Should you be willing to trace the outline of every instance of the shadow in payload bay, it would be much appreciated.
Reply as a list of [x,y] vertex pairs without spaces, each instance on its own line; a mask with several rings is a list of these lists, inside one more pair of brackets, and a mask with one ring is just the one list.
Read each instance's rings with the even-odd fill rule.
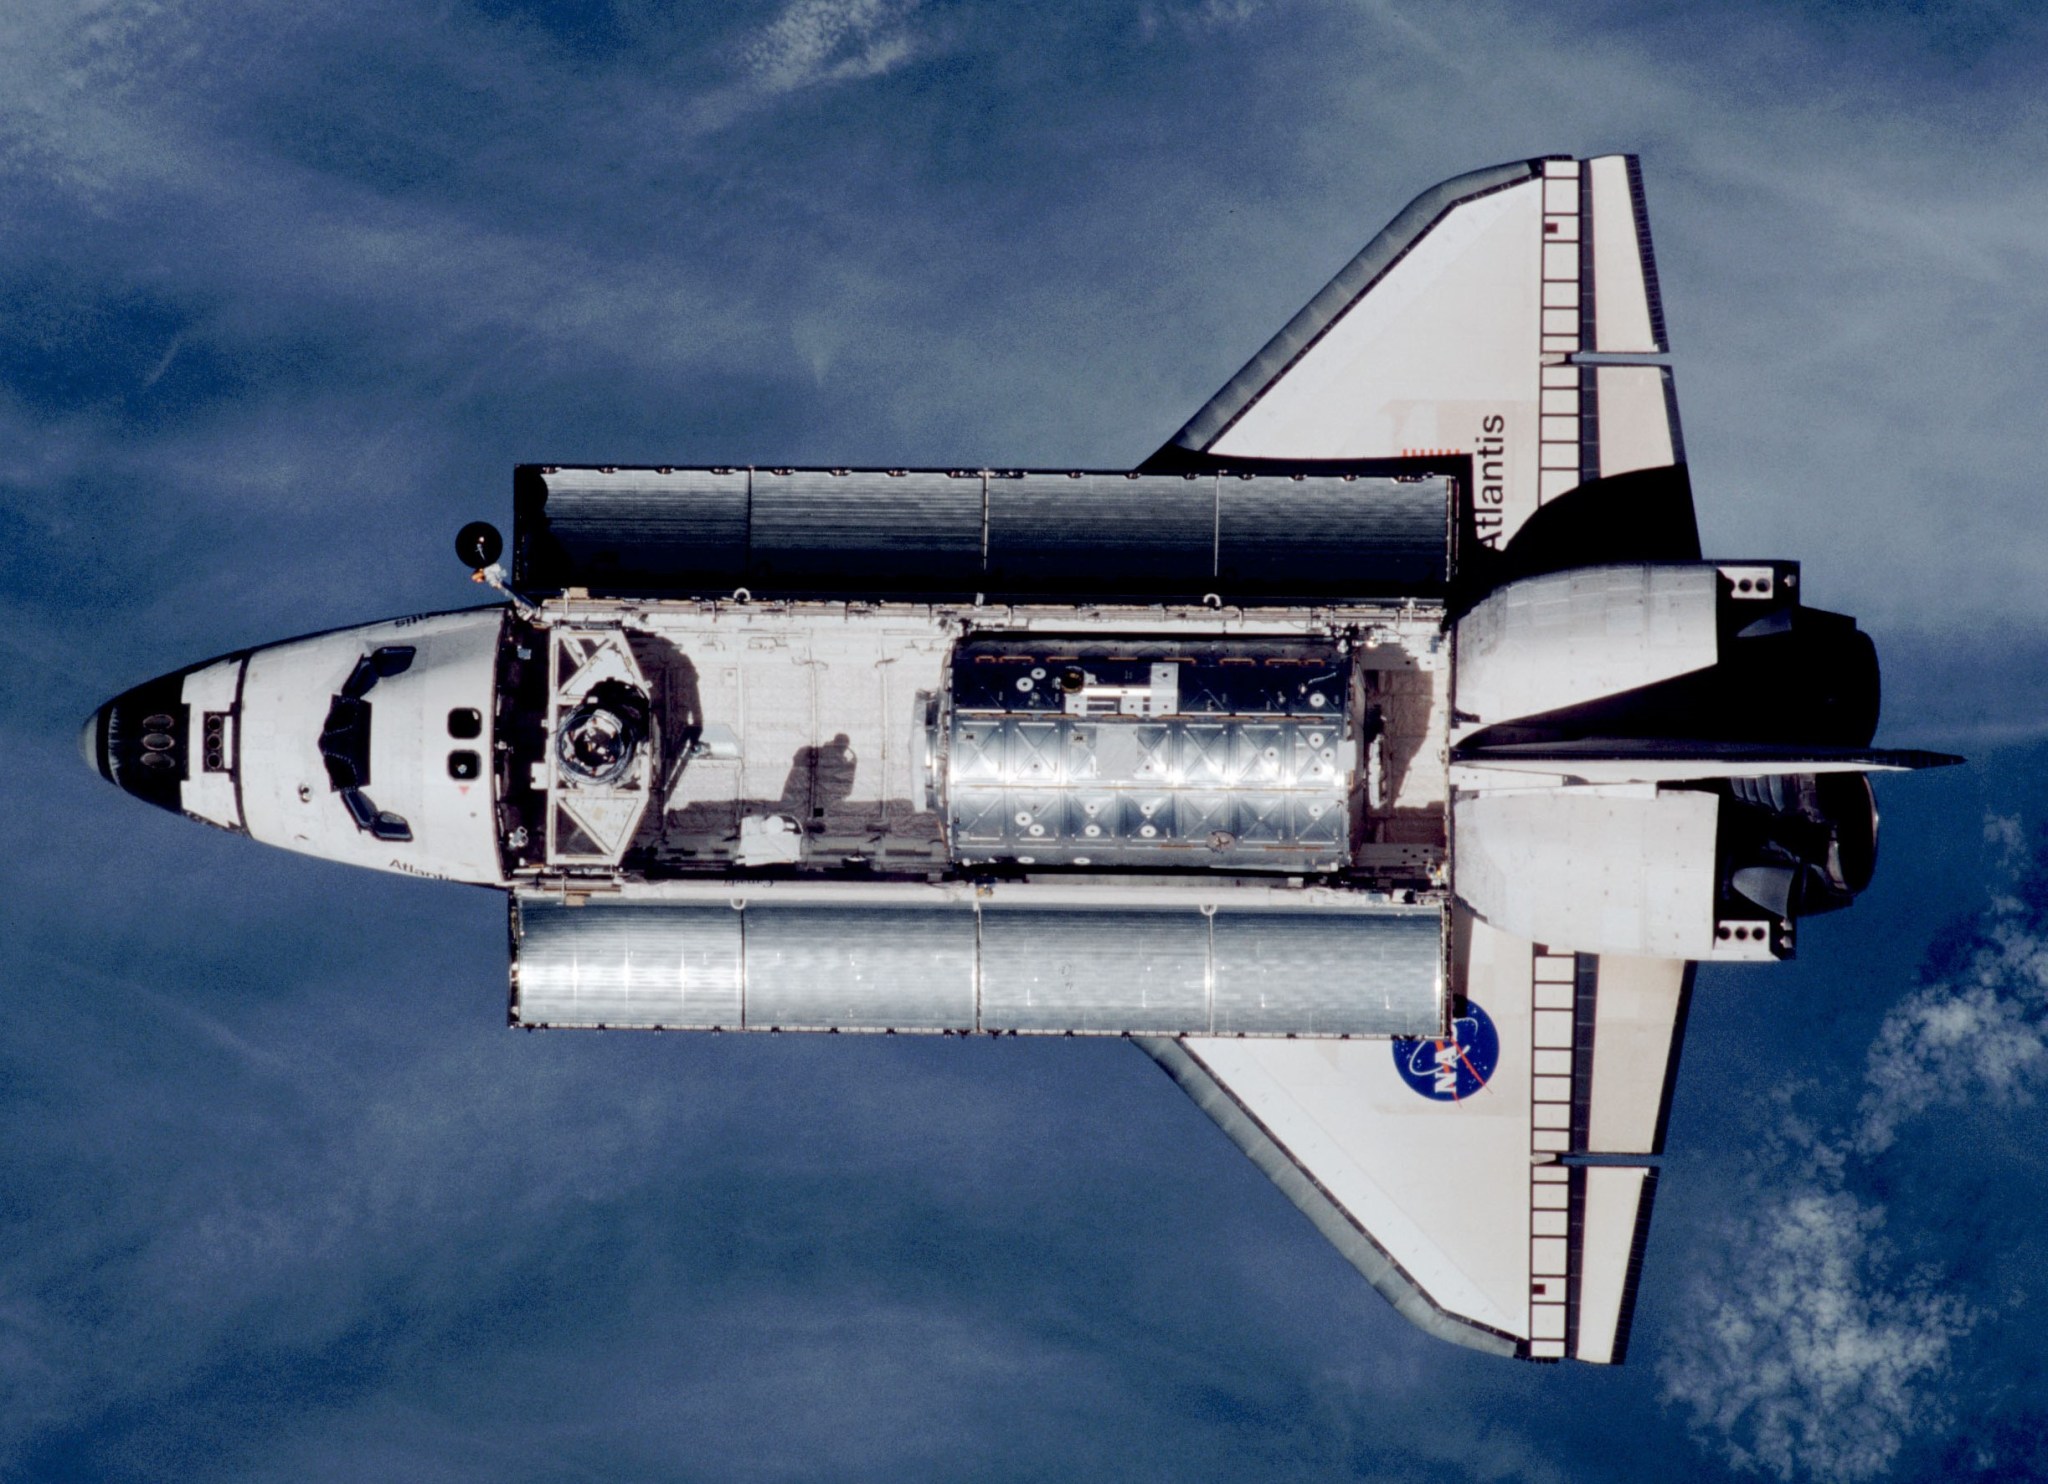
[[856,859],[920,869],[947,859],[938,816],[908,799],[855,801],[852,797],[859,774],[859,760],[846,733],[796,750],[777,797],[741,797],[737,760],[692,754],[706,730],[696,666],[676,646],[657,634],[630,634],[635,659],[653,684],[662,744],[658,799],[665,803],[685,769],[716,773],[731,770],[732,789],[715,798],[696,797],[676,809],[651,808],[629,854],[629,861],[657,870],[664,864],[730,864],[738,854],[742,819],[782,817],[802,835],[804,859],[814,862]]

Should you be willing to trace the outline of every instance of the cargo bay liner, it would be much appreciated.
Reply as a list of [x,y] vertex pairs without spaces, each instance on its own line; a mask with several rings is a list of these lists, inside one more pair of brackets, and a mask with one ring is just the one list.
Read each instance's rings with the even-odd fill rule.
[[1134,472],[530,466],[517,470],[511,573],[488,526],[467,527],[457,545],[509,604],[383,622],[244,651],[140,685],[99,709],[80,740],[91,765],[137,797],[264,842],[383,870],[489,885],[509,892],[515,1026],[1131,1036],[1405,1316],[1436,1335],[1505,1356],[1623,1359],[1694,964],[1787,958],[1799,917],[1845,905],[1870,879],[1877,821],[1866,773],[1949,760],[1872,748],[1879,688],[1874,648],[1850,619],[1806,606],[1796,563],[1701,560],[1637,161],[1613,157],[1522,161],[1459,177],[1420,196],[1153,457]]

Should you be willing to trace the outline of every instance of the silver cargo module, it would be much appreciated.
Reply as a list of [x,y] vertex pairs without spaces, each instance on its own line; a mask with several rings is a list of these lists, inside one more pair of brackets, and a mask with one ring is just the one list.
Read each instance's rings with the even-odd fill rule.
[[934,803],[945,815],[954,860],[961,862],[1337,871],[1348,861],[1353,782],[1363,776],[1352,712],[1352,664],[1346,647],[1334,641],[1113,641],[1043,638],[971,638],[953,652],[947,691],[930,728]]

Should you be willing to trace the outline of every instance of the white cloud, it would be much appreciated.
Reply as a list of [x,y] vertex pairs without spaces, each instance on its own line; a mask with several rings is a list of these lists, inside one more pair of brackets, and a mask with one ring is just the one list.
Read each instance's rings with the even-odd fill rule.
[[1983,1101],[2006,1107],[2030,1102],[2048,1071],[2048,900],[2017,820],[1993,817],[1984,832],[2003,857],[2003,878],[1952,969],[1924,983],[1888,1011],[1868,1051],[1864,1090],[1853,1126],[1837,1135],[1818,1130],[1787,1097],[1773,1137],[1752,1171],[1749,1209],[1727,1222],[1713,1257],[1688,1294],[1689,1314],[1661,1368],[1666,1399],[1688,1407],[1696,1435],[1717,1445],[1738,1468],[1791,1477],[1862,1480],[1887,1469],[1910,1438],[1940,1425],[1947,1414],[1940,1395],[1958,1342],[1976,1324],[1978,1310],[1929,1268],[1902,1272],[1882,1237],[1885,1209],[1852,1193],[1851,1180],[1892,1147],[1905,1124],[1931,1108]]
[[1853,1140],[1857,1153],[1874,1156],[1891,1146],[1901,1123],[1930,1108],[1985,1101],[2005,1107],[2030,1104],[2048,1074],[2048,934],[2044,936],[2041,905],[2022,877],[2022,838],[2015,820],[1995,818],[1987,823],[1987,839],[2006,853],[2009,883],[1998,892],[1959,970],[1923,987],[1889,1011],[1868,1053],[1865,1091]]
[[1950,1371],[1952,1347],[1974,1322],[1967,1304],[1938,1290],[1929,1274],[1896,1275],[1881,1237],[1883,1208],[1862,1202],[1818,1169],[1804,1181],[1761,1198],[1753,1211],[1727,1225],[1721,1263],[1697,1279],[1690,1300],[1693,1312],[1662,1368],[1666,1398],[1689,1407],[1696,1432],[1718,1442],[1734,1466],[1790,1479],[1803,1472],[1822,1479],[1867,1480],[1888,1468],[1909,1436],[1940,1423],[1945,1414],[1936,1383]]
[[791,92],[817,83],[872,78],[894,69],[914,54],[913,40],[902,24],[916,0],[791,0],[778,15],[743,44],[739,54],[759,87],[771,95]]
[[1269,12],[1268,0],[1192,0],[1192,3],[1144,4],[1138,11],[1139,32],[1148,40],[1155,37],[1161,24],[1170,24],[1193,30],[1213,30],[1240,27]]

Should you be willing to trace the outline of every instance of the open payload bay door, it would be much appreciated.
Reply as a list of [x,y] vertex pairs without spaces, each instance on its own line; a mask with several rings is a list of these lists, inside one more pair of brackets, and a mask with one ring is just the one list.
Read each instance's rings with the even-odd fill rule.
[[1140,1043],[1403,1315],[1438,1337],[1501,1355],[1618,1364],[1625,1352],[1691,979],[1686,962],[1552,953],[1460,914],[1453,943],[1469,999],[1446,1040],[1259,1040],[1196,1036],[1145,1039]]
[[1475,540],[1501,547],[1541,504],[1592,480],[1684,462],[1670,371],[1662,365],[1581,363],[1580,356],[1657,354],[1668,350],[1638,160],[1616,154],[1593,159],[1543,158],[1490,167],[1437,185],[1410,204],[1152,458],[1147,468],[1470,456]]

